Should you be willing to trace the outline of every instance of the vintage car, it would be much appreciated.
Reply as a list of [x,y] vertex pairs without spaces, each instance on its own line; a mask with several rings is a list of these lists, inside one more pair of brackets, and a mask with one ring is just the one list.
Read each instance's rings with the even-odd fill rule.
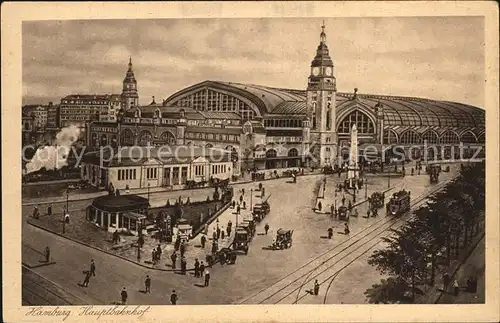
[[349,209],[345,206],[340,206],[338,209],[338,219],[343,220],[349,221],[350,213]]
[[236,250],[240,250],[247,254],[249,246],[250,235],[248,233],[245,229],[238,227],[237,226],[235,233],[235,235],[233,243],[233,250],[238,251]]
[[276,240],[272,248],[276,250],[289,249],[292,245],[292,240],[293,230],[289,230],[280,228],[277,232]]
[[224,248],[218,251],[219,261],[222,264],[228,263],[229,264],[235,264],[237,257],[237,253],[229,248]]
[[252,213],[256,221],[261,221],[270,211],[270,206],[268,202],[267,201],[263,201],[265,202],[255,204],[253,207],[253,209]]
[[249,240],[252,240],[254,235],[254,231],[250,225],[250,223],[248,222],[242,221],[240,224],[239,222],[237,228],[240,228],[244,230],[248,233],[249,237]]

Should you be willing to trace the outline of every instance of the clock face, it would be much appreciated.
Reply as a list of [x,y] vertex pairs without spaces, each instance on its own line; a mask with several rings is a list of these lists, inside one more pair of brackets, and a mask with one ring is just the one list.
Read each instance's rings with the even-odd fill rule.
[[319,74],[319,67],[314,67],[312,71],[312,72],[314,76],[318,76]]
[[332,74],[332,68],[331,67],[327,67],[326,70],[326,74],[327,76],[331,76]]

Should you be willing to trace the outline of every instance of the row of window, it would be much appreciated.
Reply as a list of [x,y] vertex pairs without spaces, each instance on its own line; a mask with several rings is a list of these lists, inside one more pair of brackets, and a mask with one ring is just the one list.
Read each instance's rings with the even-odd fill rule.
[[204,89],[186,97],[182,98],[172,104],[184,107],[191,107],[197,110],[206,111],[238,112],[244,120],[254,119],[255,115],[254,110],[244,102],[235,97],[210,89]]
[[136,178],[136,169],[126,169],[122,170],[118,170],[118,180],[135,180]]
[[157,168],[147,168],[146,171],[146,175],[147,179],[157,179],[158,177],[157,178],[158,173],[157,172]]
[[[419,144],[425,142],[429,144],[460,144],[460,142],[467,143],[473,143],[477,142],[484,143],[484,134],[477,139],[471,132],[466,132],[460,137],[455,133],[451,131],[446,132],[439,137],[436,132],[432,131],[428,131],[421,135],[412,130],[408,130],[403,133],[400,137],[399,142],[401,144]],[[398,139],[395,133],[392,131],[384,130],[384,136],[383,140],[384,144],[394,144],[398,143]]]
[[298,143],[302,142],[303,137],[299,136],[295,137],[291,136],[280,136],[282,137],[274,136],[267,136],[266,138],[266,142],[269,143]]
[[212,174],[216,174],[225,173],[226,171],[226,165],[212,165]]
[[194,167],[195,175],[196,176],[204,176],[205,170],[205,166],[203,165],[198,165]]
[[285,119],[287,120],[271,119],[267,119],[269,120],[264,120],[264,126],[267,127],[273,127],[288,128],[292,127],[293,128],[301,128],[302,126],[302,120],[291,120]]
[[237,135],[218,134],[210,133],[195,133],[190,132],[186,133],[186,138],[191,139],[195,139],[216,140],[225,141],[238,142],[239,140],[239,136]]
[[67,104],[102,104],[107,104],[110,102],[108,101],[94,101],[76,100],[62,100],[62,103]]

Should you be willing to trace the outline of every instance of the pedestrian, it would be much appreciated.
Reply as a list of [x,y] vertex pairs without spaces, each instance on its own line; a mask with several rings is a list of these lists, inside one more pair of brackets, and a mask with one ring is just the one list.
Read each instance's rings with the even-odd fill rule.
[[246,203],[247,202],[243,201],[243,209],[246,209]]
[[457,280],[455,279],[453,284],[453,288],[454,296],[458,296],[459,294],[459,285]]
[[147,275],[145,281],[145,291],[146,293],[150,293],[151,291],[151,280],[149,276],[150,275]]
[[50,248],[47,246],[45,250],[45,262],[49,263],[50,259]]
[[215,240],[212,244],[212,248],[211,253],[214,254],[217,252],[218,246],[216,241]]
[[158,244],[157,251],[157,260],[160,261],[161,259],[162,249],[161,251],[161,246],[162,245]]
[[372,215],[374,217],[376,217],[378,214],[378,210],[375,208],[373,208]]
[[208,270],[208,268],[205,272],[204,277],[205,278],[204,283],[204,287],[208,287],[209,285],[210,278],[210,274]]
[[319,294],[319,290],[320,284],[319,286],[318,280],[315,280],[314,285],[314,295],[318,295]]
[[205,248],[206,240],[206,239],[205,235],[202,235],[201,238],[201,244],[202,248]]
[[240,206],[238,203],[237,208],[237,213],[239,216],[240,212]]
[[194,275],[195,277],[199,277],[200,275],[200,271],[199,273],[200,267],[200,265],[198,259],[195,259],[194,268]]
[[236,201],[234,199],[232,202],[232,208],[234,209],[236,205]]
[[52,205],[50,204],[47,209],[47,213],[50,217],[52,214]]
[[186,258],[182,256],[181,257],[181,270],[182,274],[186,275],[186,269],[187,265]]
[[318,208],[317,206],[318,211],[320,211],[320,213],[322,209],[322,205],[321,200],[318,204]]
[[225,231],[223,227],[222,227],[220,232],[221,236],[221,239],[224,239],[225,235]]
[[203,261],[201,261],[201,263],[199,267],[198,276],[199,277],[201,277],[203,274],[205,270],[205,265]]
[[91,275],[90,271],[85,271],[85,276],[84,280],[82,284],[83,287],[88,287],[89,282],[91,277]]
[[128,295],[125,287],[124,286],[121,292],[121,297],[122,305],[125,305],[128,297]]
[[330,226],[330,228],[328,228],[328,239],[331,239],[333,235],[333,230]]
[[370,209],[368,209],[367,212],[367,218],[369,218],[371,213],[370,214]]
[[343,196],[341,200],[343,206],[345,203],[345,199],[346,201],[345,196]]
[[217,240],[217,233],[215,227],[213,230],[213,241]]
[[242,195],[246,194],[245,193],[245,189],[243,187],[242,189]]
[[231,226],[229,226],[226,228],[227,236],[230,237],[231,231]]
[[152,264],[155,265],[156,265],[156,258],[157,260],[156,256],[157,258],[156,253],[156,249],[153,249],[152,252]]
[[95,265],[93,258],[91,261],[90,268],[90,273],[92,276],[96,276],[95,273],[96,268]]
[[352,204],[350,199],[348,202],[348,209],[351,210],[352,208]]
[[175,271],[176,267],[176,262],[177,256],[175,252],[173,252],[171,256],[172,266],[172,267]]
[[228,229],[229,228],[232,228],[232,223],[230,219],[227,224]]
[[184,242],[181,242],[180,247],[180,256],[183,257],[185,252],[185,246]]
[[239,202],[240,200],[240,205],[243,201],[243,195],[240,195]]
[[170,300],[172,305],[176,305],[178,298],[175,290],[173,290],[171,295]]
[[264,227],[265,231],[266,236],[267,235],[269,230],[269,226],[267,222]]
[[332,217],[334,214],[334,206],[333,203],[330,207],[330,213]]
[[221,229],[217,226],[216,232],[217,240],[220,238],[221,234]]
[[349,227],[347,223],[345,223],[345,226],[344,231],[345,235],[349,235],[350,232]]

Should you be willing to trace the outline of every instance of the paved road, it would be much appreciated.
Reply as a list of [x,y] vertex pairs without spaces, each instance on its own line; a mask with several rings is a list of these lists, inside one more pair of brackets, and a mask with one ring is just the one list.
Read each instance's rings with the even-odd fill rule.
[[[185,276],[169,272],[159,272],[150,270],[86,247],[27,225],[23,225],[23,242],[40,246],[50,245],[56,265],[38,268],[35,272],[58,284],[86,302],[94,304],[109,304],[118,300],[121,288],[125,286],[129,289],[129,303],[138,304],[167,304],[171,290],[175,289],[179,296],[179,304],[223,304],[238,303],[272,285],[283,277],[326,251],[342,243],[347,237],[338,234],[331,240],[322,238],[329,226],[337,226],[341,224],[327,215],[314,213],[311,208],[315,201],[313,191],[317,181],[321,180],[321,176],[298,177],[296,184],[288,183],[285,178],[263,183],[267,194],[271,194],[271,211],[262,223],[257,225],[257,235],[251,243],[248,255],[239,256],[235,265],[224,266],[216,265],[211,269],[212,280],[208,288],[197,287],[203,282],[189,275]],[[279,227],[294,229],[292,249],[276,251],[262,249],[271,244],[276,231]],[[97,263],[97,277],[92,279],[88,288],[83,288],[77,285],[83,278],[82,271],[86,269],[92,257]],[[360,217],[351,219],[351,237],[380,219],[376,218],[365,219]],[[140,292],[146,273],[152,277],[152,292],[149,296]],[[237,189],[245,188],[245,192],[256,187],[256,183],[238,185]],[[266,222],[272,228],[267,236],[263,235],[263,227]],[[406,189],[414,190],[411,186],[418,178],[412,177]],[[421,176],[421,186],[428,182],[428,176]],[[339,298],[328,298],[328,302],[336,302]],[[360,216],[364,212],[360,208]]]
[[[290,270],[288,275],[283,277],[267,288],[240,301],[247,304],[304,303],[322,303],[326,299],[323,295],[331,281],[336,279],[345,268],[356,262],[358,258],[367,253],[374,247],[379,244],[380,237],[387,233],[388,228],[396,226],[395,219],[382,215],[376,218],[367,219],[360,217],[350,219],[351,234],[347,236],[343,234],[335,234],[332,240],[326,239],[316,239],[316,244],[325,248],[317,248],[324,252],[312,261],[301,266],[294,270]],[[436,186],[428,186],[428,178],[423,176],[417,177],[407,177],[400,183],[399,188],[411,189],[413,203],[428,195],[430,190],[436,190]],[[316,278],[321,286],[319,296],[310,297],[307,291],[311,289]],[[341,227],[333,231],[343,231],[343,226],[336,220],[329,220],[330,224],[325,223],[323,231],[326,236],[326,227],[331,225]],[[356,280],[349,276],[351,286],[361,281],[365,281],[364,276],[358,276]],[[358,206],[359,214],[366,214],[367,203]],[[327,297],[329,302],[340,303],[338,297]],[[324,240],[328,245],[319,241]],[[385,215],[385,210],[380,213]],[[368,266],[365,261],[364,266]],[[388,198],[390,194],[386,194]]]

